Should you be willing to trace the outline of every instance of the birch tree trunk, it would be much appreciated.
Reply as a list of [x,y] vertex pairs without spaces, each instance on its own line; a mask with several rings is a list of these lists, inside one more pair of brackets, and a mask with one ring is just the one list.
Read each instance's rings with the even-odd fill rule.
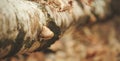
[[49,1],[39,0],[28,1],[24,0],[0,0],[0,58],[6,57],[8,56],[12,56],[16,54],[21,54],[31,52],[37,49],[38,50],[44,49],[48,47],[62,36],[63,33],[71,26],[73,26],[79,24],[88,24],[88,23],[92,24],[100,21],[100,22],[113,17],[113,16],[117,14],[119,17],[120,9],[116,6],[119,6],[119,0],[94,0],[89,2],[89,0],[82,0],[78,1],[74,0],[47,0]]

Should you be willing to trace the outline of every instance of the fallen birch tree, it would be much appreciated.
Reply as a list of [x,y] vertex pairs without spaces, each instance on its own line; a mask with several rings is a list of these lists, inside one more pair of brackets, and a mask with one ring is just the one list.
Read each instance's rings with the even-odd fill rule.
[[119,0],[92,0],[77,0],[46,0],[48,1],[40,0],[27,1],[25,0],[1,0],[0,3],[0,58],[16,55],[14,54],[20,54],[27,53],[31,52],[35,50],[40,50],[44,49],[48,47],[62,36],[63,33],[71,26],[73,26],[79,24],[92,24],[98,22],[98,23],[106,20],[107,19],[114,17],[115,15],[119,16],[120,10],[117,6],[119,6]]

